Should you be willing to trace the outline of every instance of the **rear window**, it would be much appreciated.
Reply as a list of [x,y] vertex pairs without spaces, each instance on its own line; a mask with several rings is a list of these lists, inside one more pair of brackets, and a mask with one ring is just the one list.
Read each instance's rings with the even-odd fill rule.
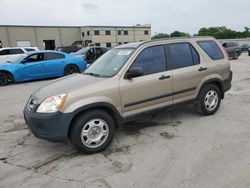
[[33,51],[35,51],[35,49],[27,48],[24,49],[28,52]]
[[197,41],[198,45],[202,48],[211,59],[216,60],[224,59],[224,56],[220,48],[215,41]]

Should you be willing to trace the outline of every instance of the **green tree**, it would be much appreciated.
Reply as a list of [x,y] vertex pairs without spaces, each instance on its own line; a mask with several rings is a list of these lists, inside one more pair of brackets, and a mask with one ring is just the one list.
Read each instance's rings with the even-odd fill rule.
[[169,35],[172,37],[184,37],[190,35],[188,34],[183,32],[177,31],[175,31]]
[[165,38],[169,38],[171,36],[169,34],[163,33],[159,33],[155,35],[151,38],[153,40]]

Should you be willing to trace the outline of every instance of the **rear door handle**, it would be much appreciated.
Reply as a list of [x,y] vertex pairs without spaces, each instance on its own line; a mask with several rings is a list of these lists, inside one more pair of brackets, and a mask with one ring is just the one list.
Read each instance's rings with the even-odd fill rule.
[[197,70],[201,72],[207,70],[207,68],[205,67],[201,67]]
[[171,78],[171,76],[169,75],[165,76],[167,75],[161,75],[163,76],[159,77],[159,80],[163,80]]

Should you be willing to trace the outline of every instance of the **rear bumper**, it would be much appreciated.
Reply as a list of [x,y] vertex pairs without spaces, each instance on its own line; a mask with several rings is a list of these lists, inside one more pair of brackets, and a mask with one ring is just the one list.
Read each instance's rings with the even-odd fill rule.
[[39,138],[54,142],[60,142],[67,143],[68,139],[68,129],[70,124],[71,118],[71,114],[66,114],[59,112],[51,114],[45,114],[29,111],[27,107],[25,107],[24,112],[23,110],[25,120],[32,133],[38,138]]
[[231,85],[233,74],[231,70],[230,73],[229,78],[223,81],[223,87],[224,93],[231,89],[231,87],[232,83]]

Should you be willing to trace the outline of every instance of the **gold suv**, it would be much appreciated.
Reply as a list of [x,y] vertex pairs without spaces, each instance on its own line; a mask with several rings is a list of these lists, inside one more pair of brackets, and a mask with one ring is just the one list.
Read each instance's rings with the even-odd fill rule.
[[182,104],[193,103],[197,110],[205,115],[213,115],[218,109],[226,91],[228,91],[231,87],[232,74],[227,54],[219,42],[210,37],[198,37],[196,38],[176,38],[164,40],[133,43],[119,46],[109,51],[101,57],[94,63],[82,74],[77,74],[62,78],[52,82],[36,91],[30,98],[24,110],[24,116],[27,123],[34,135],[40,138],[52,141],[56,141],[67,142],[69,139],[77,148],[86,153],[94,153],[102,151],[110,144],[115,133],[116,128],[129,121],[145,113],[152,113],[164,108],[172,108]]

